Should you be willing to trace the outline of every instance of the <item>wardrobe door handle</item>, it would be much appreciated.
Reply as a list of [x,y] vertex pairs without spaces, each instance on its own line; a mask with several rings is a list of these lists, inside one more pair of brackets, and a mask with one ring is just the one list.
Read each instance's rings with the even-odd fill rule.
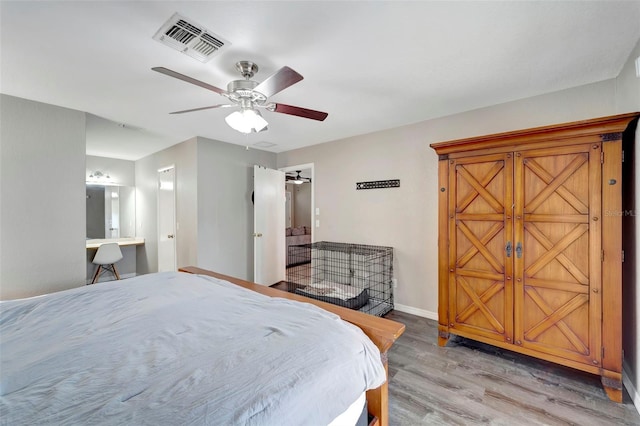
[[516,246],[516,254],[517,258],[521,258],[522,256],[522,251],[523,251],[521,242],[518,242]]
[[505,248],[506,252],[506,257],[509,258],[511,257],[512,251],[512,244],[509,240],[509,243],[508,241]]

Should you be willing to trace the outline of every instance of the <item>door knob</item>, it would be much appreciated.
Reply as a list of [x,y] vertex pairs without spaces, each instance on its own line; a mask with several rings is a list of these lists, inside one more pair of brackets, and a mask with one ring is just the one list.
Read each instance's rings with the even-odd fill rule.
[[256,237],[262,237],[262,233],[254,233],[253,236]]
[[171,238],[169,239],[174,238],[174,235],[170,234],[166,236],[168,237],[166,238]]

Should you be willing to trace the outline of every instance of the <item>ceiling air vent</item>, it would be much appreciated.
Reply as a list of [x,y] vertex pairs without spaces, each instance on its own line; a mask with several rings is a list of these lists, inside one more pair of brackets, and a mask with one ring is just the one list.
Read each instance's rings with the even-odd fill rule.
[[200,25],[176,13],[156,32],[153,38],[154,39],[202,62],[207,62],[214,56],[219,53],[222,48],[231,44],[218,35],[211,32]]

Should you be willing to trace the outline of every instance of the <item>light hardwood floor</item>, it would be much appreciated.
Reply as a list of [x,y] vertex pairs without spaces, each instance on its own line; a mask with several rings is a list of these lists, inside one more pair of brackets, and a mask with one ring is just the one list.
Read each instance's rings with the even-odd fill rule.
[[451,338],[446,347],[439,347],[437,343],[437,321],[431,320],[393,310],[385,317],[404,323],[406,330],[389,352],[389,376],[390,424],[394,426],[411,425],[476,425],[480,424],[513,426],[520,425],[577,425],[581,426],[626,425],[640,425],[640,416],[625,390],[623,404],[617,404],[609,400],[601,387],[599,377],[455,336]]

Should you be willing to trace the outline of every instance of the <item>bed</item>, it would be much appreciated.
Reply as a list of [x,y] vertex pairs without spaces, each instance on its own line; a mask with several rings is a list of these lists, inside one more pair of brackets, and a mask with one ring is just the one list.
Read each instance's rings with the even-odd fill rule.
[[0,424],[90,424],[289,425],[354,424],[364,406],[365,394],[370,412],[377,416],[380,424],[387,424],[386,352],[405,327],[400,324],[330,305],[331,312],[324,310],[321,302],[196,268],[185,268],[183,272],[151,274],[131,279],[88,286],[32,298],[0,302]]

